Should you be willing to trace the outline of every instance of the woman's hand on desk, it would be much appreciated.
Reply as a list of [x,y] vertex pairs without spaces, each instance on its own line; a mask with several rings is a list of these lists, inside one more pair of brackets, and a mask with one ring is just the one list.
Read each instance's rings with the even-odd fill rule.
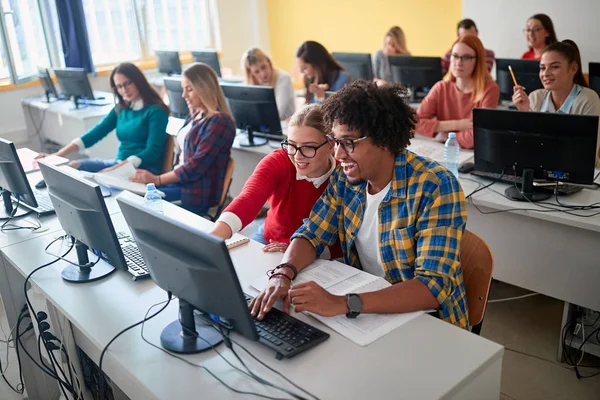
[[157,176],[146,170],[141,169],[137,169],[135,174],[130,177],[129,179],[134,182],[143,183],[145,184],[150,183],[154,183],[157,187],[159,183]]
[[348,312],[347,300],[346,296],[340,296],[334,295],[329,292],[316,283],[312,281],[298,284],[293,286],[289,292],[290,303],[294,308],[296,312],[301,312],[306,311],[314,313],[318,315],[329,317],[345,314]]
[[[252,316],[260,320],[262,320],[267,312],[271,309],[277,300],[283,300],[283,311],[287,313],[289,312],[290,301],[288,295],[291,285],[291,277],[289,278],[276,276],[269,279],[266,289],[253,299],[249,305],[249,308]],[[278,270],[282,273],[285,268]]]
[[263,251],[266,252],[278,252],[285,253],[289,245],[289,244],[285,243],[277,242],[271,240],[269,244],[263,247]]
[[513,86],[513,92],[512,101],[518,110],[525,111],[530,111],[530,104],[529,99],[527,94],[522,86]]

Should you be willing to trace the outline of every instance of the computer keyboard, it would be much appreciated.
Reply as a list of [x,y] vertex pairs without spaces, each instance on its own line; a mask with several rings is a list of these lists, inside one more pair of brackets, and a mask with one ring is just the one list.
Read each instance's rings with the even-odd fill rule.
[[[283,357],[290,358],[328,339],[330,335],[283,312],[273,307],[265,316],[262,320],[255,320],[255,325],[259,335],[259,342],[277,352],[277,358]],[[248,305],[253,298],[245,295]]]
[[55,214],[55,210],[47,191],[43,191],[35,189],[31,189],[38,205],[37,209],[33,209],[40,217],[43,216]]
[[136,280],[142,278],[150,277],[147,267],[133,237],[124,232],[117,232],[117,237],[128,267],[128,272],[132,274]]
[[[497,173],[486,172],[474,170],[474,171],[469,172],[473,175],[487,179],[510,184],[516,184],[520,185],[522,181],[521,177],[513,175],[504,175]],[[582,188],[581,186],[565,184],[558,185],[558,195],[569,195],[580,191]],[[536,189],[553,192],[557,186],[553,185],[554,186],[535,186],[535,190]]]

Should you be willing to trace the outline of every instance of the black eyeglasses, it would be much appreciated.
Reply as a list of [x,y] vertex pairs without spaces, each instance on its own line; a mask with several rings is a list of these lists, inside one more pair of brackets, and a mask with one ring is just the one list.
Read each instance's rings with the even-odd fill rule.
[[331,146],[334,147],[341,146],[344,151],[348,154],[354,153],[356,143],[367,138],[366,136],[361,138],[355,139],[346,138],[338,139],[330,135],[326,135],[326,137]]
[[465,55],[461,56],[457,54],[452,54],[451,57],[455,60],[460,60],[464,62],[469,62],[477,58],[476,56],[470,55]]
[[119,90],[124,89],[128,87],[133,84],[133,82],[129,80],[130,81],[127,81],[122,84],[115,84],[116,91],[117,90]]
[[299,151],[305,158],[311,158],[315,157],[318,149],[325,145],[329,143],[329,141],[327,141],[318,146],[311,146],[307,145],[301,146],[297,146],[286,141],[280,143],[282,148],[288,155],[293,156]]

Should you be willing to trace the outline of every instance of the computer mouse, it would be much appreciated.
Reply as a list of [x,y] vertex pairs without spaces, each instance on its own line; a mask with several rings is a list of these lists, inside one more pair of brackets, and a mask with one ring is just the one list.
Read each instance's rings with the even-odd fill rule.
[[458,171],[460,173],[469,173],[474,170],[474,163],[470,162],[466,162],[459,166]]
[[46,184],[44,180],[43,179],[41,180],[35,184],[35,188],[40,189],[46,188]]

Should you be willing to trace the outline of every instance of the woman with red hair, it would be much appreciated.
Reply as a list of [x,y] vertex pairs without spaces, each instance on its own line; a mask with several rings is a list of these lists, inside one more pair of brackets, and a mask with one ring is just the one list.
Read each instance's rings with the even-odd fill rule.
[[432,137],[441,142],[446,142],[449,132],[456,132],[457,140],[462,148],[473,148],[472,108],[496,108],[500,93],[499,88],[490,75],[486,65],[485,49],[478,37],[472,34],[465,34],[457,39],[452,48],[450,69],[451,75],[449,81],[441,81],[435,84],[423,101],[417,112],[418,120],[415,132],[420,135]]

